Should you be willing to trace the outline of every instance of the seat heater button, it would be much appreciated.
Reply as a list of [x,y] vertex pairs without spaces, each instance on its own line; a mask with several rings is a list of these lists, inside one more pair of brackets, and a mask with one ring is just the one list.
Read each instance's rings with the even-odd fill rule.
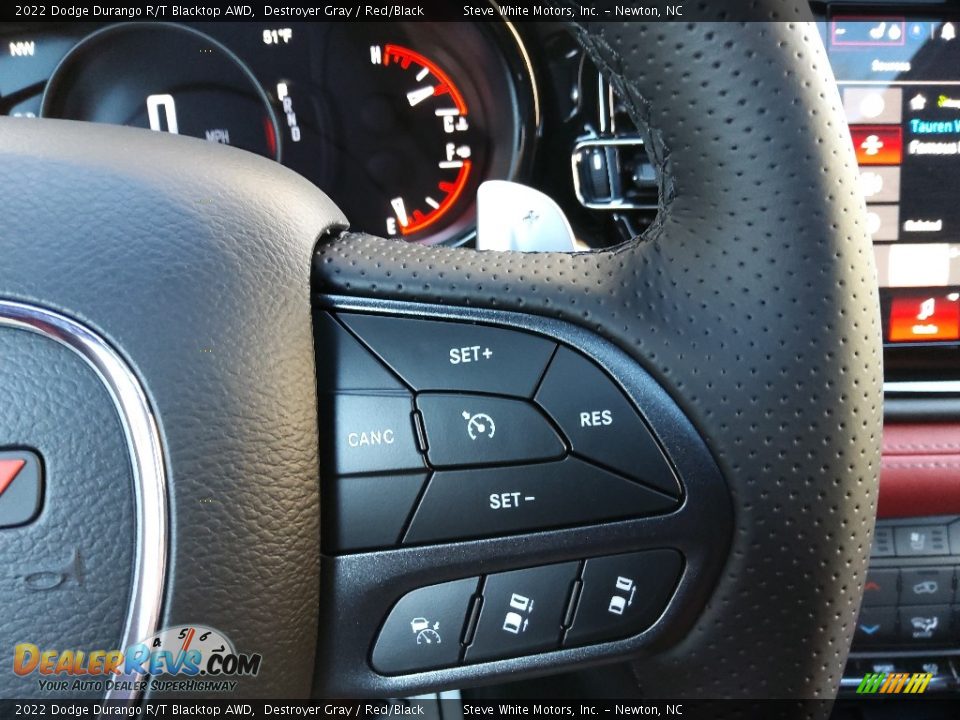
[[573,452],[674,496],[680,496],[680,486],[670,466],[644,422],[621,390],[604,371],[581,355],[562,346],[557,351],[537,392],[535,400],[554,420],[570,441]]
[[897,556],[927,556],[950,555],[947,527],[943,525],[912,525],[910,526],[895,526],[894,533]]
[[431,479],[404,539],[404,544],[410,544],[495,535],[583,524],[648,515],[673,509],[677,504],[676,500],[628,479],[612,474],[573,457],[559,462],[524,466],[436,472]]
[[471,599],[477,588],[479,578],[470,578],[417,589],[403,596],[392,609],[380,632],[372,653],[372,665],[379,673],[392,674],[420,671],[456,665],[459,660],[462,636]]
[[473,641],[466,653],[466,662],[475,662],[499,658],[514,657],[535,652],[554,649],[559,646],[563,617],[570,595],[572,583],[576,579],[579,563],[570,562],[489,575],[484,586],[481,611]]
[[571,646],[630,637],[649,628],[662,613],[678,582],[682,566],[682,556],[675,550],[656,550],[587,559],[582,577],[583,586],[573,624],[566,636],[564,646]]
[[531,397],[556,346],[553,342],[524,332],[466,323],[343,313],[339,317],[371,347],[397,374],[418,391],[438,390],[487,392],[527,398]]
[[319,397],[320,404],[331,403],[332,407],[325,413],[321,407],[321,417],[333,418],[330,433],[321,433],[324,455],[331,463],[330,472],[336,475],[391,472],[422,469],[426,465],[416,443],[413,419],[413,402],[410,396],[384,396],[338,394]]
[[436,467],[494,464],[512,462],[526,462],[561,458],[567,449],[545,417],[529,401],[474,395],[461,395],[428,393],[418,396],[416,403],[423,417],[427,437],[428,455],[431,464]]

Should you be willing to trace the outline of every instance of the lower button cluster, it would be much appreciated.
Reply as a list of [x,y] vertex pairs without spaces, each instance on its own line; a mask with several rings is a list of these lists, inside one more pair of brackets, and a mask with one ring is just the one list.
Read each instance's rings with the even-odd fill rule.
[[383,625],[373,649],[371,661],[374,669],[383,674],[400,674],[513,657],[630,637],[646,630],[661,616],[680,579],[683,561],[679,551],[664,549],[621,554],[523,569],[425,587],[406,594],[396,603]]

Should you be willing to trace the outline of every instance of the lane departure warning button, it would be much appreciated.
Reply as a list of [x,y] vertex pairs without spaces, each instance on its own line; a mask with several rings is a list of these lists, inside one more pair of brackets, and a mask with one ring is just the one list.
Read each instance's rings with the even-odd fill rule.
[[570,440],[573,452],[654,487],[675,497],[680,496],[680,487],[667,461],[641,418],[611,378],[592,362],[570,349],[561,347],[557,352],[536,395],[536,402],[544,408]]
[[371,347],[380,358],[417,391],[438,390],[485,392],[530,398],[556,345],[551,341],[523,332],[474,324],[343,313],[339,317]]

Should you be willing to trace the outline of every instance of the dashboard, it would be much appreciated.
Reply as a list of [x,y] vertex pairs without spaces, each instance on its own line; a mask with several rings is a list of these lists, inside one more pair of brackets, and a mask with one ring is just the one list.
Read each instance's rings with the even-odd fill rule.
[[149,128],[236,146],[283,163],[325,190],[345,212],[355,229],[408,242],[455,245],[470,243],[476,235],[476,191],[484,180],[511,180],[531,185],[558,199],[587,247],[625,240],[651,219],[656,203],[656,179],[636,132],[617,132],[627,116],[569,35],[558,23],[516,25],[504,23],[427,23],[423,22],[258,24],[254,23],[4,23],[0,42],[0,114],[82,120]]

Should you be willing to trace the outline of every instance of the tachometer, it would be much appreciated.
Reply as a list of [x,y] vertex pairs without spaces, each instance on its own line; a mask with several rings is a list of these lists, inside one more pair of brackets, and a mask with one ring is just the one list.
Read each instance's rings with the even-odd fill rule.
[[404,187],[402,192],[390,199],[390,212],[386,218],[385,229],[388,235],[412,236],[439,221],[455,206],[467,183],[472,168],[470,134],[469,109],[460,91],[447,74],[433,62],[415,51],[398,45],[370,46],[371,61],[376,66],[397,75],[396,85],[405,91],[405,111],[420,114],[414,125],[422,125],[424,133],[436,133],[436,181]]

